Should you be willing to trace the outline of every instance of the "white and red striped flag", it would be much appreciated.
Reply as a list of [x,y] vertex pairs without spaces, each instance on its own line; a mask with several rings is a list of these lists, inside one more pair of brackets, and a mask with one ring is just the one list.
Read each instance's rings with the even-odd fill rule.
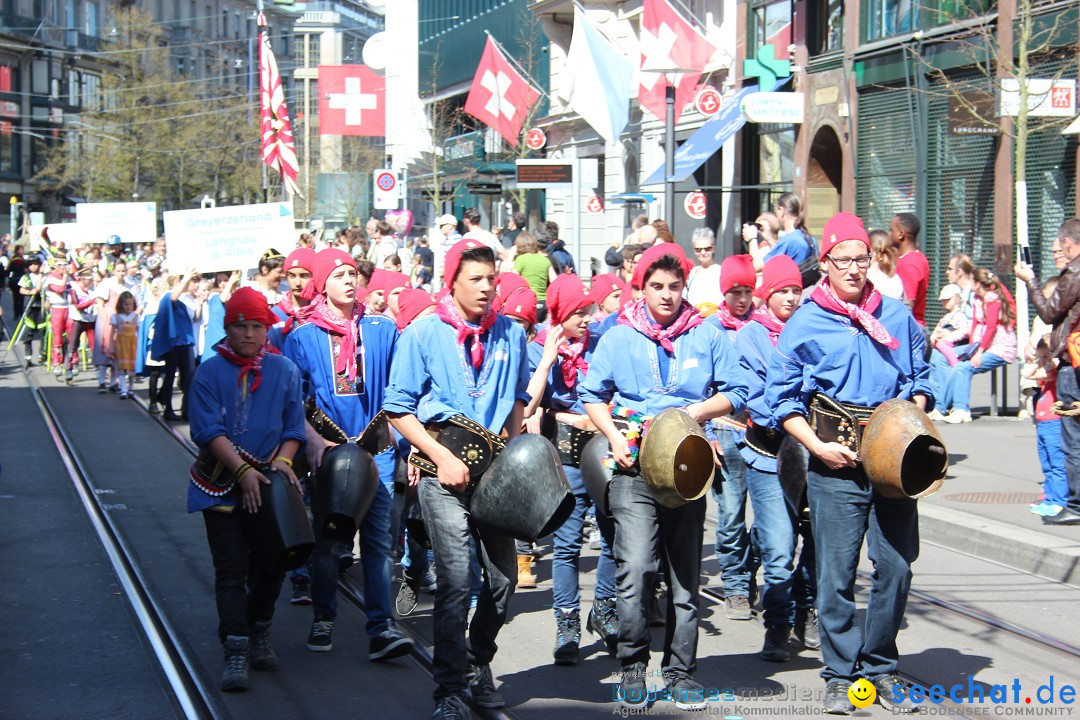
[[294,141],[280,77],[275,57],[270,45],[265,18],[261,12],[258,18],[260,29],[260,103],[262,155],[266,165],[279,172],[283,183],[293,195],[302,196],[296,183],[299,170]]

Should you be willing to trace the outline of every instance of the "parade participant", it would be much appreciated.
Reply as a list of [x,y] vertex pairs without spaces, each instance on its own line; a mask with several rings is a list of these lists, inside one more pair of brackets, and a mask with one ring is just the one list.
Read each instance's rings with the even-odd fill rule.
[[94,343],[94,328],[96,317],[94,310],[96,301],[90,286],[91,272],[89,268],[83,266],[75,273],[69,293],[69,312],[70,328],[68,332],[69,341],[65,366],[66,367],[65,380],[68,384],[72,384],[74,377],[80,372],[80,362],[79,351],[81,338],[86,335],[88,347],[92,348]]
[[434,297],[429,293],[420,289],[404,289],[397,298],[398,310],[395,317],[395,321],[399,331],[403,331],[411,323],[434,312],[436,303]]
[[[751,620],[752,596],[757,593],[753,570],[757,564],[752,558],[752,549],[745,516],[747,497],[745,465],[738,446],[743,442],[745,431],[745,412],[711,422],[708,434],[718,461],[718,477],[712,488],[718,507],[715,550],[720,567],[723,587],[725,616],[732,620],[745,621]],[[738,331],[749,322],[754,311],[753,294],[757,279],[751,254],[731,255],[721,263],[720,288],[725,300],[705,322],[720,328],[733,345]]]
[[142,314],[139,331],[138,348],[136,359],[136,374],[148,376],[148,413],[157,414],[162,412],[160,393],[161,374],[164,368],[164,363],[162,359],[154,357],[151,352],[153,343],[155,322],[162,298],[169,290],[166,283],[151,285],[150,295],[141,310]]
[[[896,638],[904,615],[913,562],[918,554],[918,519],[915,499],[887,499],[875,492],[855,453],[844,444],[821,441],[807,420],[816,417],[820,428],[827,424],[818,408],[822,394],[862,415],[891,398],[908,399],[924,410],[932,400],[922,329],[902,302],[882,297],[865,278],[871,262],[870,241],[860,218],[844,211],[833,216],[825,225],[821,245],[822,280],[814,287],[809,300],[788,322],[771,357],[764,400],[775,422],[811,452],[807,489],[817,558],[818,608],[825,684],[824,710],[838,715],[854,712],[847,690],[860,677],[875,684],[878,701],[888,710],[907,713],[918,709],[908,697],[897,703],[892,689],[900,684]],[[864,632],[857,621],[854,597],[857,564],[865,535],[874,567]]]
[[618,697],[623,705],[640,709],[648,704],[645,671],[649,656],[648,599],[653,596],[653,582],[662,565],[668,579],[667,624],[661,671],[676,707],[687,710],[705,708],[703,688],[691,678],[696,668],[701,547],[706,503],[703,498],[672,509],[660,504],[647,489],[628,441],[613,422],[613,414],[637,413],[643,421],[668,408],[683,408],[698,424],[743,408],[746,392],[732,345],[714,325],[703,324],[700,313],[681,297],[691,265],[678,245],[663,242],[645,251],[639,264],[643,298],[629,305],[620,315],[619,324],[602,336],[579,392],[588,416],[609,441],[616,469],[609,486],[609,506],[615,522],[614,556],[617,564],[618,657],[623,670]]
[[[168,421],[188,420],[188,397],[191,380],[195,369],[195,344],[194,323],[198,321],[202,308],[196,298],[198,276],[195,270],[191,270],[183,277],[177,279],[170,292],[162,296],[154,322],[154,330],[151,352],[152,356],[165,362],[164,375],[159,400],[163,408],[163,418]],[[175,414],[172,404],[173,385],[179,372],[182,396],[180,417]]]
[[[543,388],[536,388],[540,405],[556,422],[556,447],[560,449],[563,469],[575,498],[575,507],[569,518],[553,534],[552,586],[556,627],[555,664],[572,665],[578,662],[581,631],[579,573],[582,532],[587,509],[592,503],[581,477],[579,452],[596,429],[586,414],[580,398],[580,388],[599,338],[587,328],[594,299],[577,275],[560,275],[548,288],[549,328],[540,332],[528,347],[534,372],[529,395],[534,393],[533,382],[543,380]],[[615,604],[615,565],[611,549],[614,538],[614,524],[607,514],[598,510],[595,518],[601,532],[600,558],[597,565],[594,598],[587,625],[614,650],[618,626]]]
[[617,274],[601,274],[592,276],[590,291],[597,306],[592,318],[594,322],[599,323],[612,314],[617,313],[621,306],[622,294],[627,291],[627,286]]
[[[409,285],[409,277],[403,273],[384,270],[378,289],[381,294],[379,298],[380,303],[383,307],[382,314],[395,319],[398,309],[398,297]],[[377,294],[372,290],[372,295]]]
[[[42,258],[36,254],[25,257],[25,272],[20,276],[17,286],[21,301],[25,303],[25,309],[22,316],[23,320],[22,338],[26,368],[34,366],[32,345],[34,338],[41,334],[47,325],[44,304],[45,277],[42,271]],[[40,341],[38,364],[45,364],[47,352],[44,342]]]
[[[126,272],[126,265],[122,259],[113,264],[109,276],[97,284],[95,289],[96,305],[95,345],[93,355],[93,361],[98,373],[98,392],[103,393],[107,391],[120,392],[113,364],[110,359],[111,347],[111,317],[114,312],[119,294],[124,291],[123,278]],[[107,372],[111,377],[111,382],[106,386]]]
[[284,267],[285,257],[276,250],[272,249],[264,253],[259,262],[258,274],[253,278],[251,286],[263,293],[268,303],[272,307],[278,303],[281,296],[278,290],[285,272]]
[[303,291],[311,280],[313,264],[316,252],[306,247],[295,249],[286,257],[283,266],[289,290],[281,296],[281,300],[271,309],[279,321],[271,329],[269,335],[271,343],[280,350],[284,347],[285,339],[295,324],[295,315],[311,301],[303,296]]
[[275,320],[260,292],[244,287],[233,294],[226,306],[226,339],[218,345],[218,355],[201,364],[193,380],[190,407],[192,440],[204,451],[208,451],[232,485],[226,492],[210,494],[194,466],[187,496],[187,512],[202,512],[214,567],[219,636],[226,658],[220,687],[226,691],[244,691],[250,687],[248,669],[276,672],[281,666],[269,640],[269,632],[284,573],[269,571],[252,555],[261,538],[253,536],[241,515],[260,512],[261,486],[271,483],[264,474],[269,469],[282,474],[299,490],[299,484],[291,468],[293,458],[305,438],[300,379],[296,367],[266,343],[266,332]]
[[[349,438],[358,438],[382,407],[397,336],[393,321],[366,314],[357,299],[357,263],[348,252],[332,247],[315,255],[311,281],[303,292],[313,301],[297,313],[298,325],[288,334],[284,352],[297,366],[313,404]],[[391,591],[392,562],[390,521],[396,458],[393,448],[374,457],[380,481],[372,503],[359,527],[369,641],[369,661],[385,661],[410,653],[413,643],[394,624]],[[319,652],[331,651],[333,626],[337,615],[337,584],[340,567],[332,539],[323,537],[323,518],[315,517],[316,547],[309,562],[314,619],[307,643],[308,650]],[[316,467],[326,449],[336,444],[322,437],[308,424],[307,428],[309,465]]]
[[65,340],[65,334],[69,325],[69,310],[71,279],[71,266],[58,257],[56,264],[46,277],[45,295],[50,309],[50,316],[52,339],[52,353],[51,357],[52,371],[58,380],[62,379],[64,360],[64,351],[68,344]]
[[[495,258],[492,251],[476,240],[462,240],[446,252],[444,282],[449,291],[439,300],[435,315],[415,322],[402,334],[385,406],[393,425],[416,450],[431,460],[437,468],[437,476],[423,475],[419,480],[419,499],[434,553],[438,580],[434,610],[434,640],[435,718],[464,718],[469,714],[463,698],[468,691],[478,706],[492,708],[506,704],[494,685],[490,664],[496,651],[495,639],[506,619],[515,579],[514,539],[470,525],[470,473],[464,462],[430,436],[424,427],[461,414],[493,432],[512,438],[521,432],[529,376],[525,334],[516,323],[490,309],[495,287]],[[484,572],[483,589],[466,635],[469,590],[470,540],[475,541]]]
[[708,303],[718,307],[723,301],[723,294],[720,287],[720,282],[722,275],[722,266],[715,262],[715,235],[710,228],[697,228],[692,232],[691,241],[698,264],[692,270],[688,281],[687,298],[692,305],[700,308],[703,304]]
[[749,492],[754,514],[754,534],[761,557],[765,583],[762,598],[765,639],[760,658],[772,662],[785,662],[790,659],[788,646],[795,619],[795,603],[793,597],[793,579],[795,540],[794,508],[789,508],[777,472],[777,456],[782,435],[773,427],[770,409],[764,403],[768,363],[784,325],[798,307],[802,292],[801,275],[795,262],[787,255],[778,255],[765,262],[762,274],[762,283],[754,294],[765,302],[737,334],[735,344],[748,386],[747,408],[749,416],[740,452],[745,465],[745,485]]
[[110,351],[116,372],[123,378],[125,383],[122,387],[120,397],[126,400],[133,392],[134,374],[138,339],[139,317],[134,296],[125,290],[118,298],[116,311],[110,319],[111,333]]
[[205,295],[200,294],[200,298],[204,299],[204,304],[199,331],[200,362],[207,360],[215,354],[217,345],[225,336],[224,314],[225,306],[241,279],[240,272],[217,272],[214,282],[204,281],[200,285],[200,291],[204,291]]

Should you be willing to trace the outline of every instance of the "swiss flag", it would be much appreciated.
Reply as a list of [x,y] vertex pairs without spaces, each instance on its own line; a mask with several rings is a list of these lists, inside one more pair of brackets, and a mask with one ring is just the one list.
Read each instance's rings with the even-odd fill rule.
[[496,130],[511,146],[518,146],[522,127],[530,109],[539,100],[540,94],[511,64],[489,36],[464,107],[465,112]]
[[[716,50],[715,46],[679,14],[667,0],[644,0],[641,27],[641,63],[640,84],[638,97],[640,105],[663,122],[666,112],[665,88],[672,83],[675,87],[675,123],[679,118],[682,111],[693,98],[701,73]],[[687,71],[682,73],[662,73],[646,71],[650,68],[680,68]]]
[[321,135],[385,136],[385,79],[364,65],[342,65],[338,66],[320,65],[318,69],[318,95],[319,131]]

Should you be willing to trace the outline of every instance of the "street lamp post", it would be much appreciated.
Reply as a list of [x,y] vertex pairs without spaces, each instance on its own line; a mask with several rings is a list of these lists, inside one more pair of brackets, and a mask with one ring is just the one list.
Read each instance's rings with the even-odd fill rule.
[[665,173],[664,220],[673,227],[674,219],[674,199],[675,181],[674,177],[675,167],[675,99],[676,89],[674,84],[668,83],[665,89],[666,111],[665,116]]

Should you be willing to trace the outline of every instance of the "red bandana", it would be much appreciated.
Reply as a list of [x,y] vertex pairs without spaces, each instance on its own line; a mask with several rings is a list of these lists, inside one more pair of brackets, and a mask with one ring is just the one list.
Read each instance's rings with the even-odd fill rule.
[[810,298],[822,308],[850,318],[859,325],[877,342],[893,350],[899,349],[899,341],[891,336],[885,327],[872,314],[880,305],[882,301],[872,282],[867,279],[860,301],[856,304],[840,300],[829,283],[827,277],[823,277],[815,287]]
[[718,306],[716,314],[719,322],[724,328],[737,331],[747,324],[752,319],[754,312],[752,306],[743,317],[739,317],[735,316],[728,307],[725,301]]
[[[569,338],[563,340],[558,349],[558,356],[561,361],[561,370],[564,382],[567,388],[572,389],[576,384],[578,370],[587,374],[589,365],[584,357],[589,341],[589,332],[587,328],[582,338],[572,342]],[[542,346],[545,344],[548,330],[544,329],[537,334],[534,341]]]
[[345,374],[350,382],[355,381],[358,372],[357,353],[359,341],[358,323],[363,316],[363,305],[358,302],[354,302],[351,318],[341,317],[330,310],[326,296],[320,293],[315,298],[312,303],[298,311],[296,318],[299,322],[309,322],[334,334],[341,336],[341,344],[334,368],[335,374]]
[[698,310],[684,299],[681,304],[677,318],[668,327],[662,327],[650,319],[647,313],[645,299],[640,299],[626,307],[620,315],[618,320],[619,324],[628,325],[652,340],[658,343],[668,352],[674,352],[672,339],[693,328],[703,322],[703,318]]
[[751,320],[759,322],[769,330],[769,337],[774,347],[777,345],[779,337],[786,323],[778,318],[768,306],[767,302],[752,314]]
[[238,387],[243,387],[247,373],[251,372],[254,378],[250,390],[253,394],[261,384],[261,364],[266,354],[280,354],[278,350],[268,342],[262,347],[256,356],[250,358],[238,355],[230,347],[227,340],[224,340],[214,347],[218,354],[241,368],[237,383]]
[[445,294],[436,305],[436,315],[442,320],[457,331],[457,343],[464,345],[466,338],[472,336],[472,346],[470,352],[470,360],[473,367],[478,369],[482,366],[484,357],[483,347],[480,338],[481,334],[487,331],[494,323],[497,315],[489,306],[483,314],[478,325],[474,326],[468,324],[461,315],[450,294]]

